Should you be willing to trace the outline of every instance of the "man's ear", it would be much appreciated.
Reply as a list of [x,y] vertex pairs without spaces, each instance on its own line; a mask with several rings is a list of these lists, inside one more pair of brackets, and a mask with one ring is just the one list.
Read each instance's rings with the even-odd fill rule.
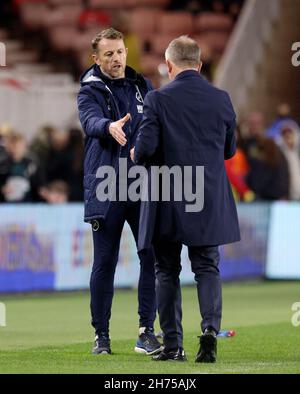
[[168,70],[169,75],[171,73],[173,68],[172,63],[168,60],[166,60],[166,63]]
[[100,65],[100,62],[97,54],[92,54],[92,58],[95,64]]
[[203,63],[200,61],[198,69],[199,74],[200,73]]

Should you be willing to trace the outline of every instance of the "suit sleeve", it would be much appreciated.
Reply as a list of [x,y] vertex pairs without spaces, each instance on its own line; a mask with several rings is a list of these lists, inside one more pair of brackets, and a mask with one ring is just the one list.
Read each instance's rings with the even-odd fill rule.
[[97,138],[103,139],[110,138],[109,130],[109,126],[112,121],[111,119],[105,117],[102,109],[98,102],[95,99],[92,94],[83,88],[78,95],[77,101],[79,114],[79,118],[84,131],[88,137]]
[[226,134],[224,152],[224,159],[227,160],[231,158],[235,155],[236,149],[236,138],[235,134],[236,126],[236,115],[232,105],[231,100],[229,96],[225,91],[224,93],[224,108],[223,112],[224,116],[226,130]]
[[144,114],[142,122],[139,131],[135,146],[134,162],[137,164],[143,164],[148,161],[155,153],[157,149],[159,144],[160,126],[159,118],[157,110],[157,91],[153,91],[148,93],[145,99],[143,108]]

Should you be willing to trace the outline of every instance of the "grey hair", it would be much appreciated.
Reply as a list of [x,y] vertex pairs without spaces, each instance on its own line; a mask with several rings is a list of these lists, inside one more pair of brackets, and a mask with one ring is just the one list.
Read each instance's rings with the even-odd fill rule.
[[196,41],[186,35],[183,35],[171,41],[167,48],[165,52],[165,59],[173,62],[177,66],[182,68],[186,68],[190,67],[195,68],[199,66],[200,62],[201,51]]

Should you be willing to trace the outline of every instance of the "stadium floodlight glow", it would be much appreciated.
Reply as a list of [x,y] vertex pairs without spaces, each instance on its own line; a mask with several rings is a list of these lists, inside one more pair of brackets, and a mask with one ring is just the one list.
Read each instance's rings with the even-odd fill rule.
[[2,42],[0,42],[0,66],[2,67],[6,66],[6,47],[4,43]]
[[6,307],[4,303],[0,303],[0,327],[5,327],[6,325]]

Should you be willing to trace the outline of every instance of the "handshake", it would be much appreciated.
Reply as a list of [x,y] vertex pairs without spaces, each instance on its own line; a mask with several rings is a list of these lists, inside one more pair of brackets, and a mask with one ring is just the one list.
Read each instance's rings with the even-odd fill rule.
[[[125,146],[127,142],[126,136],[123,130],[123,127],[127,121],[131,119],[131,116],[128,112],[125,116],[117,121],[110,123],[109,128],[109,132],[112,137],[122,146]],[[130,151],[130,156],[132,161],[134,162],[134,149],[133,147]]]

